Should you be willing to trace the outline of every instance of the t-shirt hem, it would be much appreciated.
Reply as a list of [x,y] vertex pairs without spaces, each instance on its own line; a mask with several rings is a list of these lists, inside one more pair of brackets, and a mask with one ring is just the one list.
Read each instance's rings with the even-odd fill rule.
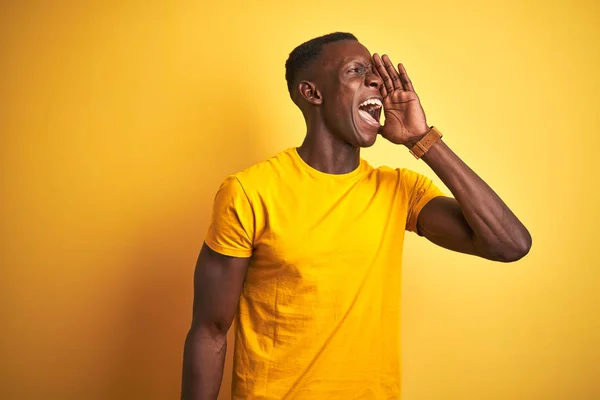
[[252,250],[234,249],[222,246],[216,243],[209,239],[205,239],[205,243],[214,251],[220,254],[233,257],[244,258],[249,258],[252,254]]
[[407,230],[416,233],[421,236],[418,231],[418,227],[417,224],[419,215],[421,211],[429,202],[435,198],[440,197],[445,197],[444,193],[440,191],[436,193],[432,193],[421,200],[417,206],[413,210],[412,217],[407,226]]

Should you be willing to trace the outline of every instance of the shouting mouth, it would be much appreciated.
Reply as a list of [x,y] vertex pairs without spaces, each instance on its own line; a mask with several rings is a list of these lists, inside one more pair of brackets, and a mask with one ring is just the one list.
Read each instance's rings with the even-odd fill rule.
[[362,118],[366,122],[370,125],[378,127],[381,125],[379,123],[381,114],[382,106],[382,101],[378,98],[371,98],[366,100],[358,106],[358,110],[359,114]]

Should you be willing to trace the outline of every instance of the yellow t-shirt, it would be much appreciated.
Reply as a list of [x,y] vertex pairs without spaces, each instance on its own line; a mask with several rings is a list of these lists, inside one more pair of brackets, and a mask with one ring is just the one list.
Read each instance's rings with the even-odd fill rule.
[[406,169],[374,168],[361,158],[359,167],[349,173],[336,175],[321,172],[311,167],[300,158],[294,147],[225,179],[216,196],[212,221],[205,242],[216,252],[231,256],[251,258],[239,304],[234,356],[233,399],[308,399],[313,400],[398,399],[400,395],[400,306],[402,250],[405,230],[416,231],[417,214],[430,199],[443,194],[428,178]]

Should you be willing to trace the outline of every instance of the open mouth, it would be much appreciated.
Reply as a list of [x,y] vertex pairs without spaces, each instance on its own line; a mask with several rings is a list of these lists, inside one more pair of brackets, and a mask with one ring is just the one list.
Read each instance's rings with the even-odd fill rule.
[[371,98],[366,100],[358,106],[359,114],[365,121],[371,125],[375,126],[379,126],[380,116],[381,116],[382,104],[381,100],[377,98]]

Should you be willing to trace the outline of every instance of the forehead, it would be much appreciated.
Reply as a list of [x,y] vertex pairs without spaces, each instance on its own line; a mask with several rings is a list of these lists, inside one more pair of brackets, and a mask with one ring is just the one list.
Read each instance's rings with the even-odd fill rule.
[[368,49],[363,45],[357,41],[353,40],[341,40],[324,45],[320,59],[325,67],[338,67],[348,62],[358,60],[369,64],[371,60],[371,55]]

